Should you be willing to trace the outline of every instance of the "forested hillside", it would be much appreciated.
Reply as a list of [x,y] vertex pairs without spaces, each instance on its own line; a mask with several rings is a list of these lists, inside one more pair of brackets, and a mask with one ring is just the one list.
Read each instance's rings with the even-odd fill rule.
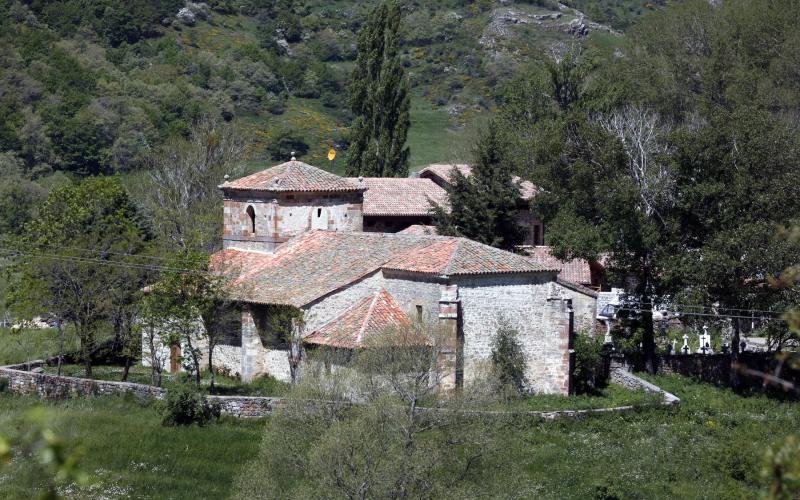
[[[110,0],[0,1],[0,43],[3,72],[0,81],[0,141],[4,170],[21,170],[28,178],[40,178],[57,171],[80,175],[107,174],[142,169],[152,149],[174,137],[186,137],[193,122],[204,116],[240,122],[252,129],[257,140],[252,159],[283,159],[291,148],[318,162],[330,146],[346,147],[349,119],[344,91],[355,55],[356,31],[365,18],[371,2],[266,0],[219,1],[192,5],[180,16],[184,1]],[[581,45],[604,49],[619,42],[617,34],[552,1],[506,2],[448,0],[439,2],[403,1],[403,59],[413,90],[412,167],[441,158],[457,147],[464,124],[494,108],[497,89],[522,64]],[[641,11],[629,10],[627,20]]]

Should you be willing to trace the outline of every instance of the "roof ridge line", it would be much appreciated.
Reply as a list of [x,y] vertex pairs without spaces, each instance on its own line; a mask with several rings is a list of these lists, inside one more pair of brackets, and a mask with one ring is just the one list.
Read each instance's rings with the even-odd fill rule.
[[358,334],[357,341],[359,344],[362,341],[365,331],[375,307],[378,299],[383,289],[373,292],[373,297],[369,307],[367,313],[364,318]]
[[458,237],[452,238],[458,243],[455,249],[451,255],[447,265],[444,270],[444,274],[449,276],[452,272],[452,268],[456,259],[456,257],[460,250],[463,244],[462,238]]

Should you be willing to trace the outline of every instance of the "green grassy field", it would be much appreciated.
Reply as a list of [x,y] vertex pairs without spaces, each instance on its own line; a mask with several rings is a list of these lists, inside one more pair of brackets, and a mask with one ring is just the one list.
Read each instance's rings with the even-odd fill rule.
[[[499,423],[488,450],[477,465],[461,476],[454,486],[443,487],[452,498],[512,498],[587,499],[757,498],[765,492],[770,479],[761,473],[767,465],[766,453],[774,445],[784,443],[788,435],[797,431],[800,420],[800,405],[796,402],[782,402],[760,395],[744,397],[727,390],[701,384],[680,376],[657,376],[651,381],[684,399],[679,407],[649,407],[627,413],[610,413],[550,421],[522,418]],[[265,459],[270,445],[264,444],[260,458],[248,465],[237,481],[237,498],[247,498],[254,491],[263,491],[263,498],[297,498],[310,491],[317,492],[331,488],[317,468],[309,474]],[[322,429],[305,444],[309,457],[334,439]],[[481,425],[463,421],[460,425],[465,437],[487,432]],[[437,472],[429,479],[433,484],[448,483],[440,476],[459,472],[447,470]],[[276,433],[285,432],[280,428],[271,429],[268,421],[267,434],[274,446]],[[534,408],[540,404],[534,397],[530,403]]]
[[[653,408],[625,414],[611,414],[546,422],[525,419],[505,429],[497,436],[500,453],[489,458],[464,479],[465,490],[475,497],[530,498],[755,498],[763,492],[768,480],[761,475],[767,449],[798,429],[800,410],[798,403],[777,401],[761,395],[746,397],[676,376],[659,376],[651,380],[682,398],[683,404],[676,408]],[[87,451],[80,464],[96,481],[76,496],[90,498],[226,498],[231,492],[232,483],[250,457],[257,457],[265,422],[226,419],[204,428],[162,428],[158,406],[116,397],[53,402],[1,393],[0,398],[0,431],[22,443],[31,426],[26,417],[33,407],[42,406],[49,411],[48,427]],[[3,498],[30,498],[40,480],[40,469],[32,458],[16,454],[10,465],[0,466],[0,490]],[[533,397],[530,407],[542,407]],[[580,405],[580,399],[563,399]]]
[[[225,419],[205,427],[163,427],[156,403],[142,405],[134,400],[116,397],[74,400],[63,402],[44,402],[36,398],[1,394],[0,399],[0,430],[18,444],[24,443],[32,426],[27,416],[34,407],[43,406],[47,411],[46,427],[67,440],[71,447],[81,446],[86,452],[80,463],[82,469],[90,475],[93,483],[83,487],[62,485],[62,490],[72,492],[71,498],[164,498],[177,499],[224,498],[239,467],[257,448],[263,421]],[[7,499],[25,499],[33,497],[42,484],[43,472],[33,457],[17,453],[9,465],[0,467],[0,497]]]
[[[29,360],[45,358],[58,355],[59,349],[59,337],[56,329],[24,330],[15,333],[9,328],[0,328],[0,365],[19,363]],[[76,337],[69,328],[65,328],[65,351],[69,351],[78,347],[78,342]]]

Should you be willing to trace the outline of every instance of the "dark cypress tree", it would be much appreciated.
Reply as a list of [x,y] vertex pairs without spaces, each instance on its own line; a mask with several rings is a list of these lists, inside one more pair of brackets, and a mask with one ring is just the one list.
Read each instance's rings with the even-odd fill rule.
[[515,214],[520,196],[519,187],[514,181],[509,162],[503,160],[501,146],[495,123],[490,123],[489,127],[478,143],[475,154],[476,160],[470,176],[466,177],[454,168],[452,175],[453,185],[447,190],[451,210],[447,212],[440,206],[434,206],[434,215],[439,233],[444,235],[463,236],[482,243],[505,249],[512,249],[522,241],[523,233],[515,218]]
[[409,116],[409,84],[402,67],[399,56],[399,30],[401,18],[400,6],[395,2],[382,1],[370,14],[358,37],[358,52],[350,86],[350,106],[356,118],[351,127],[351,142],[348,153],[346,173],[351,176],[407,177],[408,173],[408,163],[409,151],[405,144],[410,123]]

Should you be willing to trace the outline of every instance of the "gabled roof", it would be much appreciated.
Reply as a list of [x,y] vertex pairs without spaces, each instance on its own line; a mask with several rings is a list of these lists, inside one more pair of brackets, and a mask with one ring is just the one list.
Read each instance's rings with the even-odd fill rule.
[[[458,170],[463,176],[468,177],[472,172],[472,166],[465,164],[431,164],[420,171],[420,177],[425,178],[429,178],[438,177],[443,183],[452,184],[451,174],[454,168]],[[512,176],[512,182],[517,183],[520,189],[520,195],[523,200],[529,200],[533,199],[540,189],[528,180],[523,180],[518,176]]]
[[[404,328],[408,329],[412,328],[412,322],[388,292],[380,290],[363,298],[342,314],[304,338],[304,343],[351,349],[365,346],[368,339],[392,330]],[[419,343],[424,344],[426,339],[419,339]]]
[[[448,199],[446,191],[430,179],[418,178],[362,178],[361,183],[367,190],[364,194],[363,212],[364,216],[425,216],[430,214],[432,208],[431,201],[439,205],[448,206]],[[360,179],[348,178],[351,182],[358,183]]]
[[589,261],[584,259],[574,259],[567,261],[563,261],[554,257],[551,252],[551,247],[547,246],[524,247],[525,252],[530,255],[532,259],[548,267],[559,269],[559,278],[574,283],[582,285],[588,285],[592,283],[592,275]]
[[360,191],[364,188],[359,186],[357,182],[353,182],[337,175],[323,170],[300,161],[293,160],[233,181],[221,184],[220,189],[279,192],[349,192]]
[[230,249],[212,255],[212,266],[219,272],[233,274],[232,293],[235,299],[247,302],[265,304],[284,304],[302,307],[319,299],[382,268],[418,273],[441,275],[461,275],[552,272],[557,271],[537,263],[530,258],[497,249],[463,238],[383,233],[337,232],[314,230],[300,235],[283,244],[273,254]]
[[398,232],[398,234],[423,235],[437,235],[438,233],[436,226],[430,225],[418,224],[414,224]]
[[556,271],[556,268],[542,265],[527,257],[499,249],[464,238],[429,236],[422,236],[421,239],[427,239],[429,243],[407,252],[387,262],[381,267],[388,269],[448,276],[490,274],[529,273],[533,272]]
[[471,167],[466,164],[431,164],[420,171],[420,177],[431,177],[435,176],[439,178],[445,183],[452,184],[451,173],[454,168],[460,171],[463,176],[469,176],[471,173]]

